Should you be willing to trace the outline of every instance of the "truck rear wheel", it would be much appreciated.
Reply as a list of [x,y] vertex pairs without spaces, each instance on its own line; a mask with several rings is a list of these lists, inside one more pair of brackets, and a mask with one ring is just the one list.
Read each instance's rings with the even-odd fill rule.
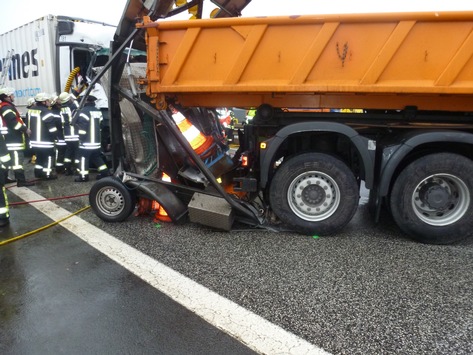
[[107,177],[97,181],[92,187],[89,194],[89,201],[93,210],[98,217],[107,222],[120,222],[128,218],[135,209],[136,201],[135,194],[131,191],[119,180],[114,177]]
[[351,220],[357,209],[359,197],[359,188],[356,180],[350,169],[340,160],[327,154],[317,153],[306,153],[294,157],[283,163],[274,176],[270,188],[270,206],[279,219],[301,233],[308,234],[326,235],[333,234],[340,230]]
[[464,239],[473,234],[473,211],[471,194],[473,193],[473,161],[457,154],[441,153],[424,156],[413,162],[404,169],[394,183],[390,200],[392,214],[394,219],[402,230],[418,241],[431,244],[448,244]]

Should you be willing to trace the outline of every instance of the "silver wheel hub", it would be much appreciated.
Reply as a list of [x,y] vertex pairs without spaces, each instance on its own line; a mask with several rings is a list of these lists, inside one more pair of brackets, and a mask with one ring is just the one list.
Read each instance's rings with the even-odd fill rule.
[[120,191],[115,188],[111,187],[104,187],[98,191],[96,199],[97,201],[97,205],[103,213],[114,216],[119,214],[123,210],[125,202],[124,203],[124,198]]
[[290,185],[287,196],[290,208],[299,218],[309,221],[321,221],[331,216],[336,210],[340,203],[340,191],[338,186],[334,180],[327,174],[315,171],[310,171],[297,176]]
[[412,206],[417,217],[427,224],[435,226],[444,226],[452,224],[462,218],[468,210],[470,205],[470,194],[467,185],[458,177],[448,174],[434,174],[421,181],[416,187],[412,197]]

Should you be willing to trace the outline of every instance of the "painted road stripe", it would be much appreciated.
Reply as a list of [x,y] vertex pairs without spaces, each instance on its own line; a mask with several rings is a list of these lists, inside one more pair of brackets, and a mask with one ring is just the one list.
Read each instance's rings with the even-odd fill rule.
[[[235,338],[256,352],[264,354],[306,354],[325,355],[330,354],[322,349],[287,331],[212,291],[126,244],[76,216],[59,223],[90,245],[130,271],[155,288],[198,315],[214,326]],[[70,212],[49,201],[30,204],[35,208],[56,222],[70,215]],[[26,201],[44,200],[44,197],[27,188],[12,187],[8,190]]]

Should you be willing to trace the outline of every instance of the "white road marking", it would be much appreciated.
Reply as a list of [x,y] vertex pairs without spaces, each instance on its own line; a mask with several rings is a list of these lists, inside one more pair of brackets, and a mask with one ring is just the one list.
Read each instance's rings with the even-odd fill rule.
[[[72,217],[60,223],[64,227],[87,243],[113,260],[149,284],[196,314],[217,328],[237,339],[251,349],[262,354],[290,354],[301,355],[305,354],[324,355],[330,354],[322,349],[289,332],[210,290],[152,258],[135,249],[76,216]],[[49,201],[32,203],[32,206],[56,222],[70,215],[70,212]],[[44,197],[27,188],[12,187],[8,190],[26,201],[44,200]]]

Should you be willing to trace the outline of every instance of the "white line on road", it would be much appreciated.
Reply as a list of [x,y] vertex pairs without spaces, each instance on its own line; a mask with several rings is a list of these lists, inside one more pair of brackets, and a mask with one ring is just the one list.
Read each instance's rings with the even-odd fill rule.
[[[262,354],[306,354],[325,355],[330,354],[322,349],[287,331],[212,291],[126,244],[76,216],[74,216],[60,223],[60,224],[93,247],[130,271],[158,290],[198,315],[217,328],[232,336],[253,350]],[[45,201],[32,204],[35,208],[55,221],[62,219],[70,215],[70,212],[49,201]],[[26,188],[11,187],[10,191],[26,201],[43,200],[44,197]]]

